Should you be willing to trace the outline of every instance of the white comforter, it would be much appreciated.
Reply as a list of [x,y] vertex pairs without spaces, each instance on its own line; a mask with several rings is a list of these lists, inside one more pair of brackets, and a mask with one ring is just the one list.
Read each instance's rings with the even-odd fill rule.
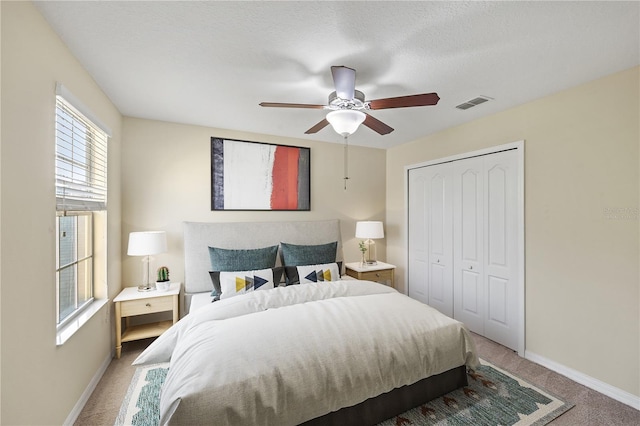
[[472,368],[478,365],[474,344],[463,324],[441,314],[428,306],[407,297],[384,285],[363,281],[340,281],[331,283],[308,284],[258,291],[213,303],[188,315],[161,336],[140,355],[134,364],[171,361],[168,375],[162,389],[160,405],[161,424],[272,425],[295,425],[425,378],[464,364]]

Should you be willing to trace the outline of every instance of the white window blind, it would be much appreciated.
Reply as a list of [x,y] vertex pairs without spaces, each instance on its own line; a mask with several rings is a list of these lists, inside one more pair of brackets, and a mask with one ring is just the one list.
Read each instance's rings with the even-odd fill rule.
[[107,145],[108,135],[69,103],[62,96],[56,96],[56,206],[58,211],[95,211],[106,210],[107,192]]

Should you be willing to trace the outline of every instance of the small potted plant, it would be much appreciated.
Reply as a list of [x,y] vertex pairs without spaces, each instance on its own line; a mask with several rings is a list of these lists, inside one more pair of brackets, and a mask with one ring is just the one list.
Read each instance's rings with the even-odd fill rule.
[[359,248],[362,254],[362,257],[361,266],[364,266],[366,263],[365,258],[365,254],[367,250],[367,248],[364,241],[360,241],[359,244]]
[[156,288],[160,291],[166,291],[170,288],[169,275],[169,270],[167,266],[162,266],[158,268],[157,273]]

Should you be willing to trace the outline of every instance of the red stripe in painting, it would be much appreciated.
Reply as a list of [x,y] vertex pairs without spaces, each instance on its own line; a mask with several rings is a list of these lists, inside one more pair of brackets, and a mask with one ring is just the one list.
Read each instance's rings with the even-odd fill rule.
[[298,203],[297,197],[298,193],[297,187],[298,185],[298,165],[299,149],[292,147],[277,146],[275,150],[272,174],[273,187],[271,197],[271,208],[274,210],[296,210]]

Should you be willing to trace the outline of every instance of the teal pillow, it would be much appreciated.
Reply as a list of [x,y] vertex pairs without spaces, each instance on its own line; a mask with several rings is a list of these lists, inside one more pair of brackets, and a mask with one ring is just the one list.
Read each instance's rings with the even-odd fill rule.
[[285,243],[281,243],[282,257],[282,264],[285,266],[299,266],[332,263],[336,261],[337,249],[337,241],[331,243],[316,245],[298,245]]
[[233,271],[261,270],[275,267],[277,255],[278,245],[268,247],[256,249],[225,249],[213,247],[208,247],[209,251],[211,266],[211,270],[228,272]]

